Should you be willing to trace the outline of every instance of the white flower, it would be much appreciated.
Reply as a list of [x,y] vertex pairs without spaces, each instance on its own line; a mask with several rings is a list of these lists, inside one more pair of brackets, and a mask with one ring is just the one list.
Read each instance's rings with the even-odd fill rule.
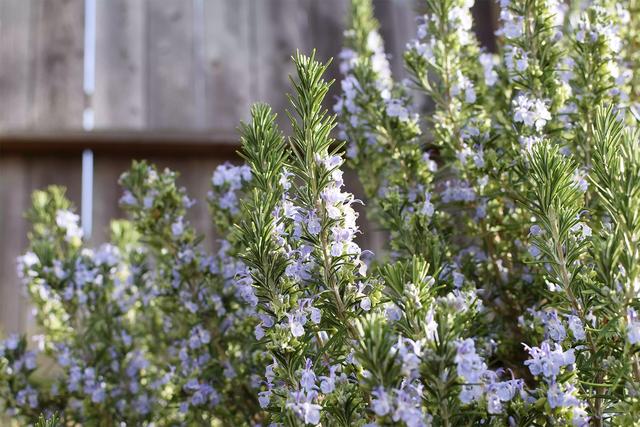
[[465,97],[464,99],[466,103],[473,104],[476,100],[476,93],[473,84],[470,79],[463,75],[461,71],[457,71],[455,83],[451,87],[451,96],[457,96],[464,92]]
[[65,240],[69,241],[69,242],[77,238],[82,238],[83,234],[82,230],[78,224],[79,220],[79,216],[70,211],[66,210],[58,210],[56,213],[56,224],[62,229],[66,231],[66,235]]
[[513,102],[514,121],[523,123],[529,127],[535,127],[536,131],[541,131],[543,129],[547,122],[551,120],[551,115],[547,108],[545,101],[538,99],[531,100],[525,95],[519,94]]
[[183,219],[181,216],[177,221],[172,224],[171,227],[172,234],[174,238],[177,238],[181,237],[184,232],[184,224]]
[[481,376],[486,372],[486,365],[480,356],[476,353],[474,341],[471,338],[456,342],[457,351],[454,360],[457,366],[457,374],[469,383],[479,383]]
[[310,318],[313,323],[315,324],[319,324],[321,319],[321,310],[315,307],[309,307],[308,310],[310,314]]
[[309,392],[315,389],[316,378],[316,374],[313,370],[313,365],[310,359],[306,359],[305,366],[301,373],[300,384],[305,391]]
[[453,282],[455,287],[458,288],[462,287],[462,286],[464,282],[465,278],[463,274],[457,271],[454,271],[452,274],[453,278]]
[[535,224],[530,227],[530,234],[534,236],[539,236],[541,235],[543,231],[539,225],[537,224]]
[[130,191],[126,190],[123,194],[123,196],[121,197],[119,202],[123,205],[134,206],[138,203],[136,199]]
[[414,40],[407,44],[407,50],[413,50],[426,61],[430,63],[434,60],[433,46],[430,44],[421,42],[418,40]]
[[20,341],[20,338],[18,334],[12,334],[4,341],[3,346],[10,350],[16,350]]
[[313,399],[317,396],[315,392],[310,392],[307,394],[301,391],[292,393],[290,401],[286,405],[295,412],[297,416],[301,418],[305,424],[317,425],[320,421],[320,414],[321,406],[313,403]]
[[575,233],[578,240],[583,240],[583,239],[591,237],[592,233],[592,232],[591,228],[587,225],[581,222],[580,222],[571,227],[570,230],[571,232]]
[[435,209],[433,204],[431,201],[431,195],[428,191],[425,194],[425,200],[422,206],[420,213],[425,216],[429,218],[433,216]]
[[256,339],[256,340],[260,340],[264,337],[265,333],[264,328],[263,329],[262,325],[256,325],[256,326],[254,329],[254,335]]

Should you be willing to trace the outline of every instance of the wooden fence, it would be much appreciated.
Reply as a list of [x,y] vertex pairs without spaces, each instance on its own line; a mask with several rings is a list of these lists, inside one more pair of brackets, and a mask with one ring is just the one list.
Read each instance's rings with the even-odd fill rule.
[[[203,201],[209,186],[209,177],[216,164],[235,157],[238,121],[248,118],[249,104],[258,101],[269,102],[280,115],[280,123],[287,129],[284,112],[289,84],[287,76],[292,70],[290,56],[298,49],[309,53],[315,47],[321,60],[338,54],[348,8],[348,0],[0,0],[0,330],[28,330],[27,304],[15,274],[15,258],[25,249],[28,226],[23,218],[32,190],[51,184],[66,185],[71,200],[80,205],[81,151],[89,147],[95,154],[93,223],[95,228],[90,243],[103,242],[108,221],[122,215],[116,204],[120,194],[116,179],[134,158],[144,158],[179,171],[190,194]],[[396,75],[403,74],[401,51],[415,32],[414,0],[376,0],[376,11]],[[494,22],[489,0],[480,0],[476,13],[478,32],[490,41]],[[193,209],[191,220],[207,237],[205,243],[210,246],[214,238],[204,201]],[[94,85],[87,90],[86,55],[93,55]],[[86,51],[86,22],[95,22],[93,45]],[[85,16],[87,2],[95,2],[95,15]],[[339,78],[336,65],[330,67],[330,78]],[[87,110],[92,116],[92,130],[87,129]],[[330,97],[339,89],[335,84]]]

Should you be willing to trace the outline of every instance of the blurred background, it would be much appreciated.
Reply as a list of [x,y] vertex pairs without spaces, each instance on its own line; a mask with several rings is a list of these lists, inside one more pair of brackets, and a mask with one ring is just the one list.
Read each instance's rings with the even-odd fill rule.
[[[220,162],[237,160],[239,120],[247,120],[250,104],[259,101],[271,103],[286,134],[290,127],[285,121],[291,68],[290,56],[298,49],[307,54],[315,47],[322,61],[338,55],[348,14],[349,0],[0,0],[0,332],[27,331],[31,326],[27,300],[16,275],[15,260],[26,248],[29,226],[24,218],[32,191],[52,184],[63,185],[78,209],[90,246],[105,241],[109,220],[124,216],[117,205],[121,193],[116,180],[134,159],[144,159],[180,172],[180,181],[199,202],[191,211],[190,219],[205,237],[204,246],[213,247],[215,240],[205,201],[212,172]],[[376,12],[396,79],[404,78],[402,52],[406,43],[414,37],[420,0],[374,0]],[[476,31],[485,48],[493,50],[493,35],[496,25],[496,6],[489,0],[477,0],[474,9]],[[382,236],[361,216],[365,247],[380,247]],[[338,65],[334,62],[327,77],[339,80]],[[340,86],[335,83],[328,98],[329,109]],[[352,173],[348,181],[350,191],[360,192]]]

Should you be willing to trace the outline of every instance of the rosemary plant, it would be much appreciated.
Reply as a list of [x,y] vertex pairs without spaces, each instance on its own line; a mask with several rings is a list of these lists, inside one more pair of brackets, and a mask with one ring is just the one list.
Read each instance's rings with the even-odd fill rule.
[[[0,343],[0,399],[5,413],[19,424],[111,426],[239,425],[262,426],[430,426],[635,425],[640,414],[640,137],[638,129],[638,4],[603,0],[569,6],[554,0],[501,0],[497,54],[483,50],[474,35],[470,0],[424,0],[416,36],[404,53],[407,76],[392,76],[371,0],[352,0],[348,27],[337,65],[343,75],[332,115],[326,108],[330,84],[323,76],[330,65],[312,55],[295,54],[288,116],[293,132],[286,136],[276,126],[276,113],[263,103],[253,106],[249,122],[240,124],[242,164],[222,163],[212,175],[208,202],[218,241],[209,249],[187,216],[191,201],[174,172],[136,161],[120,180],[124,190],[120,202],[129,219],[112,222],[110,242],[92,250],[84,241],[76,213],[60,187],[34,192],[28,249],[18,260],[18,271],[33,304],[40,335],[32,340],[13,333]],[[364,211],[388,238],[384,248],[360,248],[358,211]],[[343,172],[353,167],[366,193],[364,202],[350,194]]]

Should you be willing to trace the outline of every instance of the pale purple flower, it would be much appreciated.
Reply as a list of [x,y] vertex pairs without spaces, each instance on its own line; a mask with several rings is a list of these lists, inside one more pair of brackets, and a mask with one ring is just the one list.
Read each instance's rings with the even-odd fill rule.
[[568,320],[568,326],[575,340],[580,341],[585,340],[586,336],[584,328],[582,322],[578,317],[573,315],[567,316]]
[[638,319],[636,312],[633,308],[629,308],[628,311],[627,339],[632,346],[640,342],[640,322]]
[[390,413],[391,409],[391,403],[388,395],[382,387],[379,387],[372,392],[373,399],[372,400],[372,408],[375,414],[379,416],[384,416]]
[[301,373],[300,384],[306,392],[310,392],[316,388],[316,375],[314,371],[313,372],[313,367],[312,363],[310,359],[306,359],[305,366]]
[[261,408],[266,408],[269,406],[270,402],[271,394],[272,394],[271,390],[265,390],[267,391],[262,391],[258,393],[258,398],[259,404]]
[[304,325],[306,322],[306,316],[299,314],[287,314],[290,329],[292,336],[297,338],[304,335]]
[[538,347],[529,347],[525,345],[525,349],[529,352],[531,358],[523,363],[527,366],[533,375],[543,375],[545,378],[552,379],[559,375],[561,367],[573,365],[575,362],[574,349],[563,351],[561,346],[557,343],[552,346],[549,342],[545,341]]

